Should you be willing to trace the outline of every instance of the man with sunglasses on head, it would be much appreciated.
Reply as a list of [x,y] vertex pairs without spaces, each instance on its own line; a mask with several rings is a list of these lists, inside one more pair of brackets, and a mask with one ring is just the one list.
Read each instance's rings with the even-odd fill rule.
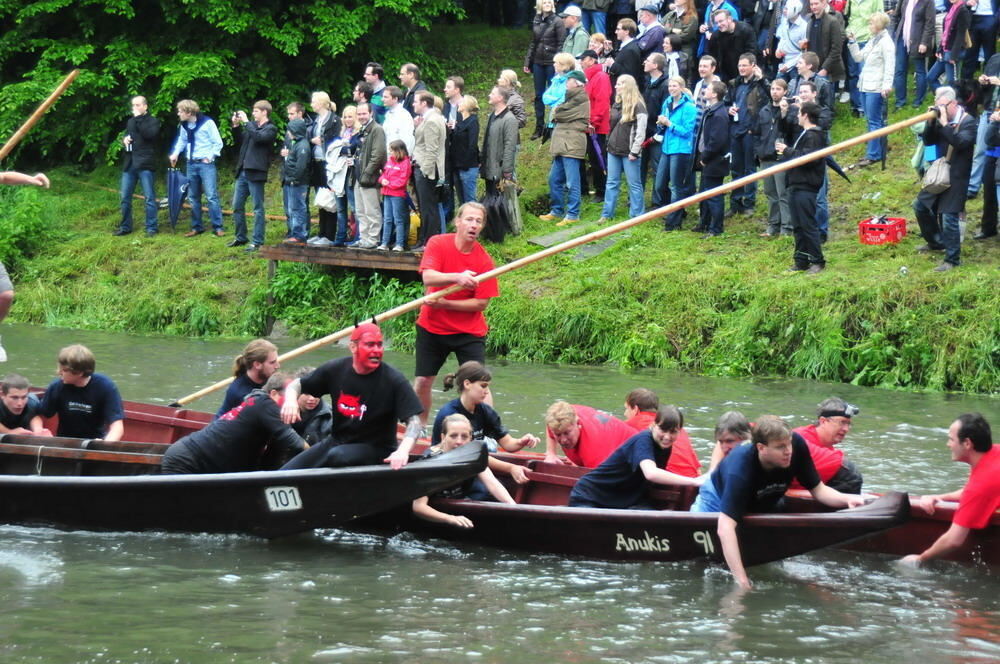
[[822,482],[828,486],[844,493],[861,493],[863,478],[853,462],[845,458],[844,452],[834,447],[844,440],[852,425],[852,417],[860,413],[860,409],[838,397],[831,397],[820,403],[817,409],[817,423],[797,428],[793,430],[806,440],[815,466]]

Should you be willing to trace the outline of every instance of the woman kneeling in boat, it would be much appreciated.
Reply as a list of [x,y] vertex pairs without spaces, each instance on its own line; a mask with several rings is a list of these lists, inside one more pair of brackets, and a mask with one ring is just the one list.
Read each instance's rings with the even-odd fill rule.
[[281,420],[280,411],[284,388],[292,379],[288,373],[276,372],[269,377],[262,390],[253,390],[240,405],[226,413],[203,429],[183,437],[169,447],[161,462],[161,474],[195,474],[240,472],[260,470],[262,457],[267,447],[280,455],[289,457],[306,449],[307,445],[295,431]]
[[[430,447],[423,457],[432,457],[468,443],[472,440],[472,427],[468,418],[460,414],[452,414],[444,418],[441,425],[442,431],[440,444]],[[505,487],[498,481],[488,467],[475,477],[469,479],[459,485],[435,494],[436,497],[453,498],[465,498],[474,491],[474,485],[478,482],[482,483],[490,495],[498,502],[514,504],[515,502]],[[444,523],[465,528],[473,527],[472,521],[466,517],[453,515],[442,512],[430,506],[428,497],[424,496],[413,501],[412,510],[415,515],[426,520]]]
[[674,406],[663,406],[658,411],[655,419],[648,429],[629,438],[595,469],[580,479],[570,494],[569,505],[575,507],[619,508],[628,509],[654,509],[648,498],[648,482],[667,485],[686,486],[700,486],[703,478],[688,478],[663,469],[669,460],[673,444],[683,425],[683,414]]
[[[515,440],[503,425],[499,415],[489,402],[492,373],[478,361],[469,361],[462,364],[455,373],[444,376],[444,390],[457,386],[459,397],[445,404],[437,413],[432,431],[431,444],[436,445],[442,441],[443,421],[452,414],[460,414],[467,418],[472,428],[472,440],[487,443],[490,452],[496,452],[500,448],[507,452],[517,452],[526,447],[534,447],[540,441],[535,435],[527,434]],[[523,467],[490,457],[489,466],[491,470],[510,474],[517,483],[522,484],[528,481]]]

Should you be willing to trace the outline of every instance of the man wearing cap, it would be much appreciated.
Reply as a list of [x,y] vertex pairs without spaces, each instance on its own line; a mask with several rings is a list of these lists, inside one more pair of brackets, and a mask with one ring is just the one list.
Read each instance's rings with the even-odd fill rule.
[[842,442],[850,430],[852,423],[852,417],[860,412],[859,408],[837,397],[830,397],[818,405],[816,423],[793,430],[806,440],[815,466],[822,482],[833,488],[846,493],[860,493],[862,486],[863,478],[853,462],[845,458],[844,452],[833,447]]
[[580,58],[581,54],[588,48],[589,40],[589,35],[582,25],[581,13],[581,8],[576,5],[568,5],[560,15],[567,30],[566,36],[561,51],[569,53],[576,58]]
[[[382,362],[384,344],[381,329],[375,323],[365,323],[357,326],[351,335],[349,345],[351,356],[326,362],[308,375],[294,380],[285,389],[281,415],[283,423],[293,424],[301,419],[298,398],[303,392],[318,397],[330,394],[333,404],[333,421],[330,437],[293,458],[282,469],[368,465],[389,462],[394,470],[407,465],[410,450],[421,430],[420,418],[421,404],[409,383],[399,371]],[[397,422],[405,422],[406,428],[402,441],[396,445]]]
[[950,528],[922,553],[908,555],[902,559],[902,563],[918,566],[927,560],[947,555],[965,545],[970,531],[987,527],[1000,505],[1000,449],[993,444],[990,426],[980,413],[967,413],[958,417],[949,427],[947,444],[952,456],[952,460],[969,464],[971,469],[968,481],[962,489],[946,494],[922,496],[920,506],[929,514],[934,514],[937,503],[941,501],[958,502],[958,507],[954,514]]
[[663,53],[663,41],[666,35],[666,29],[657,21],[658,7],[654,4],[648,4],[638,10],[638,24],[639,35],[637,39],[643,59],[655,52]]
[[587,151],[587,132],[590,121],[590,103],[585,87],[587,80],[583,72],[575,70],[567,74],[565,100],[555,108],[552,115],[554,125],[550,149],[553,159],[549,176],[549,182],[551,206],[549,214],[539,216],[543,220],[553,220],[563,217],[558,226],[579,222],[581,201],[581,167]]
[[460,207],[455,218],[455,233],[434,235],[428,242],[419,267],[422,280],[428,294],[456,285],[462,286],[461,290],[422,306],[416,322],[416,366],[414,388],[421,404],[420,419],[426,423],[430,406],[433,382],[448,356],[454,352],[459,364],[473,360],[485,364],[485,339],[488,327],[484,313],[490,298],[500,295],[496,279],[477,282],[475,276],[492,270],[495,266],[490,256],[477,240],[486,222],[486,208],[478,202],[467,202]]

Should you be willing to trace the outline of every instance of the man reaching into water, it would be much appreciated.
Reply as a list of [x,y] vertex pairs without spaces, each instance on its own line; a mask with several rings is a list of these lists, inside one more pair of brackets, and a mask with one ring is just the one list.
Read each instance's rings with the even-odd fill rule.
[[964,488],[947,494],[923,496],[920,502],[922,508],[932,515],[939,501],[958,501],[958,506],[949,529],[922,553],[908,555],[902,559],[902,563],[918,566],[927,560],[943,556],[961,547],[966,541],[971,530],[985,528],[1000,505],[1000,449],[993,444],[989,424],[980,413],[962,414],[949,428],[947,445],[954,461],[968,463],[971,467],[969,479]]
[[822,483],[813,464],[807,443],[799,434],[792,433],[785,422],[775,415],[764,415],[758,419],[752,433],[752,445],[737,446],[719,465],[702,486],[698,498],[690,510],[698,512],[719,512],[717,531],[725,560],[737,582],[747,590],[752,587],[743,565],[737,528],[742,517],[749,512],[773,512],[781,509],[783,497],[793,479],[797,479],[821,503],[833,508],[856,507],[862,505],[865,500],[859,495],[844,494]]

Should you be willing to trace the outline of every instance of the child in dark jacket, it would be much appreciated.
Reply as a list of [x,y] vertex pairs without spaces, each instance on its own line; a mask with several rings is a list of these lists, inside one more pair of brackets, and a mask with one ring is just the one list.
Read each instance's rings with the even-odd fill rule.
[[282,180],[284,201],[289,230],[285,242],[293,244],[305,243],[308,232],[307,195],[309,184],[309,170],[312,159],[312,149],[308,138],[305,120],[295,119],[288,122],[287,129],[290,146],[282,170]]
[[412,171],[411,161],[405,143],[399,139],[389,144],[389,156],[379,179],[383,201],[383,225],[379,250],[388,250],[391,245],[393,251],[403,251],[408,233],[408,213],[406,201],[406,190]]

